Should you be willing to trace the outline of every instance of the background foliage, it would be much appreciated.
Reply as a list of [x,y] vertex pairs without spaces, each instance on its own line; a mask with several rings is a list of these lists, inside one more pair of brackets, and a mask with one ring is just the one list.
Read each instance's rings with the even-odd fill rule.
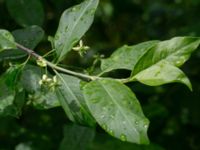
[[[125,150],[134,149],[142,150],[185,149],[197,150],[200,149],[200,113],[199,109],[200,105],[200,84],[199,76],[200,70],[199,66],[200,62],[200,51],[196,51],[191,58],[182,68],[191,80],[194,91],[190,92],[187,88],[179,84],[174,84],[157,87],[149,87],[138,83],[130,86],[135,92],[142,105],[145,114],[150,120],[150,128],[148,134],[152,144],[145,146],[141,146],[133,144],[121,142],[104,133],[105,132],[98,126],[94,135],[94,130],[83,127],[79,130],[82,132],[75,133],[80,126],[72,125],[70,121],[66,119],[64,112],[60,107],[47,110],[40,110],[39,107],[26,107],[19,118],[5,117],[0,117],[0,150],[19,149],[66,149],[63,143],[70,141],[71,145],[81,136],[80,145],[75,145],[78,147],[68,147],[68,149],[80,149],[86,144],[90,150],[110,149]],[[77,70],[82,67],[87,67],[92,63],[93,59],[92,54],[104,54],[106,58],[117,48],[125,44],[134,44],[149,40],[164,40],[176,36],[187,35],[200,36],[200,19],[198,14],[200,7],[200,0],[194,0],[190,1],[186,0],[127,0],[123,1],[119,0],[101,0],[93,25],[84,37],[84,42],[92,48],[83,59],[73,51],[63,62],[69,66],[75,65]],[[80,0],[42,0],[44,1],[34,0],[30,5],[23,5],[21,9],[17,8],[15,0],[0,0],[0,28],[6,29],[12,31],[35,24],[41,26],[45,32],[45,37],[41,43],[36,48],[38,52],[45,53],[50,46],[47,42],[47,35],[54,35],[62,12],[67,8],[82,1]],[[129,72],[126,74],[119,71],[111,72],[111,76],[126,77]],[[8,65],[8,61],[0,59],[1,67],[1,74]],[[63,139],[64,135],[71,134],[73,140]],[[13,18],[15,13],[24,17]],[[33,18],[24,23],[23,18]],[[37,43],[30,46],[34,48]],[[44,34],[38,29],[40,34]],[[94,140],[88,139],[94,137]],[[31,21],[36,18],[34,22]]]

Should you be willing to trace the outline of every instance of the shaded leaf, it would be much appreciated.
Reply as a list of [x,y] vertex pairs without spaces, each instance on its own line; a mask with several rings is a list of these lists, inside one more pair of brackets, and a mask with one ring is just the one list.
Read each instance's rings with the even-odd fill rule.
[[37,93],[31,94],[29,95],[29,99],[34,106],[39,109],[48,109],[60,106],[60,103],[56,94],[55,95],[55,91],[50,90],[47,88],[45,89],[41,89],[41,91],[39,92],[35,92]]
[[177,82],[179,82],[185,84],[191,90],[192,90],[192,86],[189,80],[185,74],[178,68],[172,65],[168,62],[163,60],[148,68],[140,72],[134,76],[133,75],[132,80],[136,80],[144,84],[152,86],[156,86],[168,83]]
[[37,25],[41,26],[43,24],[44,18],[44,11],[41,2],[38,0],[6,0],[6,4],[9,12],[12,18],[20,25],[24,27],[30,26],[33,25]]
[[155,44],[159,41],[147,41],[149,42],[145,42],[132,46],[128,46],[126,45],[116,50],[110,57],[106,59],[102,59],[101,68],[103,72],[108,72],[117,69],[125,69],[130,70],[132,71],[135,65],[142,56],[151,48],[156,45]]
[[64,138],[61,143],[59,150],[86,150],[94,138],[95,134],[94,129],[87,127],[81,126],[74,124],[72,125],[66,125],[64,128]]
[[127,87],[121,83],[117,81],[110,79],[103,79],[99,80],[93,81],[87,84],[83,89],[86,102],[92,114],[101,127],[113,136],[118,138],[123,141],[127,141],[140,144],[148,144],[147,130],[149,123],[148,119],[144,115],[142,111],[141,107],[136,97],[132,91]]
[[2,90],[0,92],[0,115],[4,115],[4,113],[6,110],[6,108],[13,104],[14,100],[15,91],[8,87],[5,83],[5,79],[4,78],[6,77],[1,77],[0,82],[0,87]]
[[42,28],[38,26],[34,25],[33,26],[27,27],[22,29],[14,30],[12,33],[16,40],[16,42],[17,42],[22,45],[28,48],[33,49],[36,47],[43,38],[44,36],[44,32]]
[[149,145],[140,145],[132,143],[124,142],[122,142],[113,138],[112,139],[109,135],[96,133],[95,138],[95,139],[92,143],[88,149],[89,150],[165,150],[165,149],[158,145],[151,142]]
[[63,74],[57,74],[59,81],[60,87],[59,85],[57,89],[56,87],[56,92],[59,99],[60,103],[65,111],[70,120],[78,123],[93,126],[95,125],[95,122],[93,118],[89,112],[85,102],[84,98],[80,89],[80,82],[81,80],[75,77]]
[[33,94],[37,92],[38,90],[39,92],[41,88],[39,84],[40,83],[38,83],[42,76],[42,75],[44,72],[41,68],[34,66],[30,65],[26,65],[24,69],[23,70],[21,78],[21,81],[24,88],[27,92]]
[[[12,32],[13,35],[15,39],[15,41],[24,46],[31,49],[34,49],[43,38],[44,34],[44,31],[38,26],[32,26],[23,29],[19,29]],[[4,51],[0,53],[0,61],[7,59],[16,59],[21,58],[27,55],[27,53],[23,51],[16,49],[11,49],[8,51]]]
[[14,99],[12,105],[7,106],[5,110],[4,111],[3,115],[5,116],[9,116],[18,117],[21,115],[23,106],[24,106],[26,101],[25,98],[25,90],[24,92],[23,88],[19,88],[19,89],[15,91]]
[[60,20],[58,29],[55,35],[54,43],[56,51],[58,57],[57,62],[61,61],[64,57],[72,48],[81,38],[85,33],[91,25],[93,21],[95,11],[97,7],[99,0],[86,0],[80,4],[72,7],[64,11],[64,12],[62,15]]
[[6,49],[9,49],[16,48],[16,46],[14,42],[14,39],[12,35],[9,31],[0,29],[0,52]]
[[132,76],[135,75],[141,71],[163,60],[167,61],[171,64],[175,66],[179,67],[185,63],[189,58],[192,52],[199,46],[200,42],[200,38],[190,37],[176,37],[169,40],[160,42],[150,49],[137,63],[134,69],[133,68]]
[[19,143],[19,144],[15,146],[15,150],[33,150],[33,149],[30,145],[29,143]]
[[[38,67],[30,65],[27,65],[24,69],[22,73],[21,79],[20,79],[22,84],[24,88],[28,93],[30,102],[36,107],[42,109],[47,109],[55,107],[60,106],[60,104],[57,97],[55,92],[51,89],[47,87],[41,87],[43,86],[39,85],[39,81],[41,80],[43,73],[44,75],[44,70]],[[50,75],[49,75],[50,77],[52,76]]]
[[9,115],[12,116],[17,117],[21,114],[21,110],[25,102],[24,95],[25,97],[23,89],[18,81],[21,71],[21,66],[11,66],[0,78],[0,88],[2,89],[0,93],[0,115],[4,115],[5,116]]

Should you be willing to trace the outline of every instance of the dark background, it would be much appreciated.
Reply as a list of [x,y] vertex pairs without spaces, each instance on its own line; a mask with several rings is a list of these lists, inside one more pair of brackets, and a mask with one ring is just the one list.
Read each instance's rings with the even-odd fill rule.
[[[117,48],[125,44],[132,45],[141,42],[154,39],[159,40],[169,39],[176,36],[200,36],[200,0],[108,0],[101,0],[96,15],[93,25],[84,37],[84,41],[92,48],[83,60],[77,54],[71,54],[69,58],[64,61],[64,63],[74,65],[78,67],[88,67],[92,59],[91,54],[104,54],[106,58]],[[89,147],[90,150],[164,150],[200,150],[200,55],[200,51],[196,51],[182,68],[191,81],[193,86],[193,92],[190,92],[185,86],[178,84],[173,84],[156,87],[149,87],[138,83],[129,85],[136,94],[140,101],[145,114],[151,121],[148,133],[151,143],[149,146],[142,146],[129,143],[125,143],[113,138],[105,133],[97,126],[95,139]],[[26,143],[30,145],[34,145],[34,149],[43,150],[57,149],[63,137],[63,126],[69,123],[61,107],[48,110],[40,110],[30,107],[26,107],[19,118],[5,117],[0,117],[0,150],[5,150],[14,149],[17,144]],[[45,13],[45,20],[42,26],[47,35],[54,35],[56,31],[61,13],[69,7],[82,1],[80,0],[41,0]],[[10,31],[21,28],[10,16],[6,7],[4,0],[0,0],[0,28],[6,29]],[[49,48],[49,44],[44,40],[37,48]],[[118,76],[126,76],[126,74],[122,74],[120,70],[110,74],[118,74]]]

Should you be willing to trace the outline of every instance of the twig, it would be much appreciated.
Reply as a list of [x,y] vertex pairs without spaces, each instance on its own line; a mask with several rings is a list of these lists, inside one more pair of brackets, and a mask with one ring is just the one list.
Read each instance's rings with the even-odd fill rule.
[[31,56],[37,59],[41,59],[44,60],[47,65],[48,66],[54,69],[62,72],[68,74],[73,75],[77,77],[83,78],[91,80],[95,80],[99,78],[100,77],[94,76],[92,76],[76,72],[60,67],[52,63],[45,59],[41,56],[36,53],[31,49],[27,48],[22,45],[18,43],[16,43],[16,46],[20,49],[24,51],[30,55]]
[[[20,43],[15,43],[18,49],[19,48],[21,50],[22,50],[29,54],[29,56],[36,58],[37,60],[41,60],[45,62],[47,66],[51,67],[54,70],[60,71],[67,74],[72,75],[77,77],[91,80],[102,79],[103,77],[98,76],[100,75],[96,76],[92,76],[85,74],[72,71],[65,68],[60,67],[55,64],[52,63],[47,60],[43,57],[33,51],[33,50],[23,46],[24,45],[18,44]],[[128,78],[124,79],[114,79],[116,80],[123,83],[127,83],[130,82],[130,79]]]

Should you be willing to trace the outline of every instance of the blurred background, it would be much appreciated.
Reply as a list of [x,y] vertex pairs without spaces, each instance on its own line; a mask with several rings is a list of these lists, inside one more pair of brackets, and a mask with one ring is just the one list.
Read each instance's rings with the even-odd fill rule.
[[[63,63],[68,65],[72,65],[78,68],[86,68],[92,63],[93,59],[92,55],[103,55],[107,57],[115,50],[125,44],[132,45],[149,40],[164,40],[169,39],[175,36],[200,36],[200,0],[107,0],[101,0],[92,26],[83,38],[84,42],[91,47],[91,48],[83,59],[75,53],[71,53]],[[144,113],[150,120],[150,127],[148,133],[151,144],[146,146],[122,142],[110,136],[97,126],[94,139],[88,147],[89,150],[200,150],[200,56],[200,49],[192,54],[191,58],[182,68],[191,81],[193,86],[193,92],[190,92],[185,86],[178,84],[173,84],[156,87],[150,87],[137,83],[128,85],[136,94],[142,106]],[[34,107],[26,107],[19,118],[7,117],[0,117],[0,150],[13,150],[11,149],[26,150],[32,149],[39,150],[57,150],[63,138],[63,127],[71,122],[66,117],[63,110],[59,107],[47,110],[41,110]],[[50,50],[50,45],[47,41],[47,35],[53,36],[56,32],[60,17],[63,11],[71,6],[82,2],[82,0],[41,0],[43,10],[42,21],[38,24],[44,29],[46,37],[37,48],[37,51],[44,49]],[[11,31],[22,28],[9,13],[5,0],[0,0],[0,28]],[[111,75],[126,76],[129,72],[116,71],[111,73]]]

